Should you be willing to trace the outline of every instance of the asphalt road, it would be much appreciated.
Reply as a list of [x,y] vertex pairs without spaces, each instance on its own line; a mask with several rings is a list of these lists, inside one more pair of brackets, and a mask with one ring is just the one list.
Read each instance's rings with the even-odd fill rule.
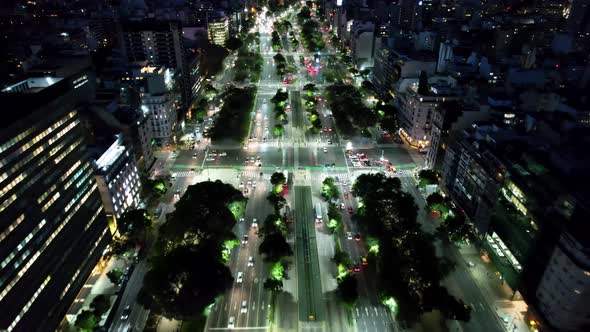
[[[234,232],[241,241],[246,234],[247,242],[233,248],[229,265],[235,280],[234,285],[226,294],[218,299],[211,309],[206,330],[210,330],[227,328],[230,317],[234,317],[235,323],[235,328],[248,328],[248,330],[263,330],[267,329],[269,299],[269,293],[262,287],[268,273],[268,268],[258,253],[258,248],[260,240],[256,233],[258,228],[251,225],[255,217],[259,225],[269,213],[273,210],[268,203],[266,197],[271,188],[268,175],[263,179],[253,178],[256,182],[256,188],[252,185],[248,186],[248,181],[252,174],[246,172],[237,179],[247,187],[249,192],[248,197],[249,198],[244,221],[237,224]],[[237,277],[240,272],[243,276],[243,282],[238,282]],[[253,257],[253,266],[248,266],[249,257]]]

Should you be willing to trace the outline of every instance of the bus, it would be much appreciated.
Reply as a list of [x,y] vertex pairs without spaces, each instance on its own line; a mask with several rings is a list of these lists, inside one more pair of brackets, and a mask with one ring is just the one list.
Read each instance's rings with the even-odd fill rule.
[[318,223],[322,223],[322,214],[321,203],[318,203],[316,209],[316,222]]

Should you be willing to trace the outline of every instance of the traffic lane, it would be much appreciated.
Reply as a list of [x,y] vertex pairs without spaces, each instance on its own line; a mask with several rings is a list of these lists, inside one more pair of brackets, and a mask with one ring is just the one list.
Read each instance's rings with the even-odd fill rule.
[[286,162],[292,165],[294,161],[293,153],[293,149],[289,149],[260,145],[251,147],[247,150],[241,149],[217,149],[218,152],[224,152],[228,155],[221,157],[219,157],[214,160],[204,162],[206,167],[229,167],[233,166],[246,167],[253,170],[257,169],[257,163],[250,162],[253,157],[255,162],[258,156],[263,168],[268,170],[268,167],[280,167],[283,163],[283,155],[285,152],[287,158]]
[[[142,316],[142,311],[146,310],[136,302],[137,296],[143,284],[143,279],[147,270],[147,264],[144,259],[136,264],[128,280],[115,315],[114,321],[110,330],[115,332],[122,331],[126,331],[128,326],[135,326],[138,322],[138,318]],[[130,309],[129,317],[125,318],[122,317],[123,312],[128,305]]]
[[[244,271],[244,285],[247,295],[243,294],[242,301],[246,300],[246,315],[241,315],[236,326],[243,327],[255,327],[258,321],[257,319],[260,315],[260,310],[265,311],[260,303],[259,296],[264,278],[262,264],[262,259],[258,254],[258,248],[260,240],[257,234],[258,227],[252,227],[252,222],[255,217],[259,226],[270,212],[271,214],[272,209],[266,200],[266,196],[270,188],[270,184],[265,181],[261,181],[253,188],[252,195],[246,211],[246,220],[242,223],[244,227],[242,233],[248,235],[248,243],[244,245],[246,255],[244,257],[245,264]],[[253,257],[253,266],[248,266],[249,257]]]
[[[354,154],[366,154],[366,159],[370,160],[373,165],[375,161],[380,161],[382,155],[384,159],[389,160],[390,164],[394,167],[412,168],[416,166],[413,160],[406,150],[401,147],[363,148],[355,148],[353,145],[353,149],[350,151]],[[347,157],[347,161],[349,165],[352,165],[352,162],[351,158]]]

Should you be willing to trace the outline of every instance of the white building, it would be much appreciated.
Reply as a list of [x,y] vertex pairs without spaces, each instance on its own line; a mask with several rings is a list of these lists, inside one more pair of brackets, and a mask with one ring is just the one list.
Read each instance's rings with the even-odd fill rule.
[[408,140],[411,145],[421,148],[425,148],[429,147],[432,124],[432,117],[435,110],[444,102],[458,99],[456,88],[456,80],[450,77],[432,77],[428,79],[430,87],[428,94],[423,95],[418,92],[419,79],[402,79],[398,84],[397,93],[394,102],[400,111],[400,118],[401,134]]
[[229,36],[229,18],[225,16],[221,16],[217,18],[209,18],[208,27],[208,40],[213,44],[225,47],[225,43]]
[[354,20],[350,28],[350,40],[352,55],[355,62],[359,65],[363,65],[368,67],[372,67],[374,62],[375,40],[375,24],[371,22]]
[[588,243],[582,243],[576,236],[583,237],[587,234],[583,231],[575,235],[567,232],[563,233],[546,268],[536,293],[539,304],[539,309],[545,318],[552,326],[557,327],[561,331],[581,331],[590,324],[590,306],[588,306],[588,299],[590,292],[590,254],[588,250]]
[[173,143],[174,130],[177,123],[177,110],[180,105],[180,96],[174,91],[175,77],[175,73],[170,69],[163,66],[144,66],[139,71],[133,75],[135,79],[140,81],[141,84],[139,89],[141,98],[141,108],[149,123],[155,143],[161,146],[167,145]]
[[113,144],[94,162],[95,174],[104,208],[106,214],[118,218],[125,212],[138,206],[140,202],[140,180],[138,171],[131,150],[123,144],[122,135],[120,133]]

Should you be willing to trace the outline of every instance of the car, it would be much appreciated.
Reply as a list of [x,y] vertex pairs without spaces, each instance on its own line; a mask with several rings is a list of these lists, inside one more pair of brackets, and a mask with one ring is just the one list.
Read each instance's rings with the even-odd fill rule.
[[361,235],[358,233],[357,232],[354,236],[354,237],[356,241],[360,241],[361,239]]
[[252,187],[255,188],[256,188],[256,181],[253,181],[252,183]]
[[266,103],[266,99],[264,97],[263,102],[265,105]]
[[228,328],[233,329],[235,326],[235,317],[233,316],[232,315],[229,319],[228,324]]
[[327,140],[327,143],[331,145],[332,144],[333,144],[332,140]]
[[353,267],[353,271],[356,272],[360,272],[361,269],[360,268],[358,265],[354,265]]
[[348,240],[352,240],[353,238],[353,236],[351,232],[347,232],[347,238]]
[[257,223],[257,219],[255,218],[253,218],[251,226],[253,228],[257,228],[258,224]]
[[354,208],[350,207],[349,206],[348,211],[349,214],[353,214],[353,209]]
[[180,198],[180,191],[181,190],[177,189],[174,195],[174,199],[177,200],[181,199]]
[[192,167],[189,172],[191,174],[193,174],[195,171],[194,167],[193,169]]
[[348,200],[349,196],[349,192],[345,192],[344,194],[344,198],[347,198]]
[[242,244],[247,244],[248,242],[248,235],[244,235],[242,240]]
[[122,310],[121,320],[127,320],[129,317],[131,310],[130,305],[128,305]]
[[239,187],[239,188],[243,188],[244,187],[244,183],[242,182],[240,182]]
[[343,210],[345,209],[345,207],[344,203],[340,203],[340,209]]
[[245,197],[246,196],[247,196],[249,192],[248,188],[244,188],[244,193],[243,191]]
[[258,163],[258,168],[262,168],[262,163]]
[[476,265],[474,263],[469,261],[468,263],[467,261],[467,265],[470,267],[474,267]]
[[361,265],[365,266],[369,265],[368,264],[367,258],[363,256],[362,258],[361,256]]
[[261,159],[260,155],[259,157],[258,155],[256,158],[256,161],[260,161]]
[[323,149],[324,154],[325,153],[329,152],[328,151],[328,150],[325,146]]
[[242,272],[238,272],[236,280],[237,283],[242,283],[243,281],[243,274]]
[[239,220],[239,222],[241,222],[245,221],[245,218],[244,217],[240,217]]
[[254,261],[252,256],[249,256],[247,266],[249,266],[249,267],[254,265]]
[[197,153],[195,152],[192,156],[192,158],[196,159],[197,157]]
[[251,186],[252,184],[252,179],[250,178],[247,183],[248,186]]
[[221,152],[217,155],[222,157],[224,156],[227,156],[227,153],[225,152]]
[[242,300],[241,309],[241,313],[247,313],[248,309],[247,305],[247,301],[245,299],[243,302]]
[[209,156],[209,158],[208,156],[206,160],[209,161],[215,161],[215,157]]

